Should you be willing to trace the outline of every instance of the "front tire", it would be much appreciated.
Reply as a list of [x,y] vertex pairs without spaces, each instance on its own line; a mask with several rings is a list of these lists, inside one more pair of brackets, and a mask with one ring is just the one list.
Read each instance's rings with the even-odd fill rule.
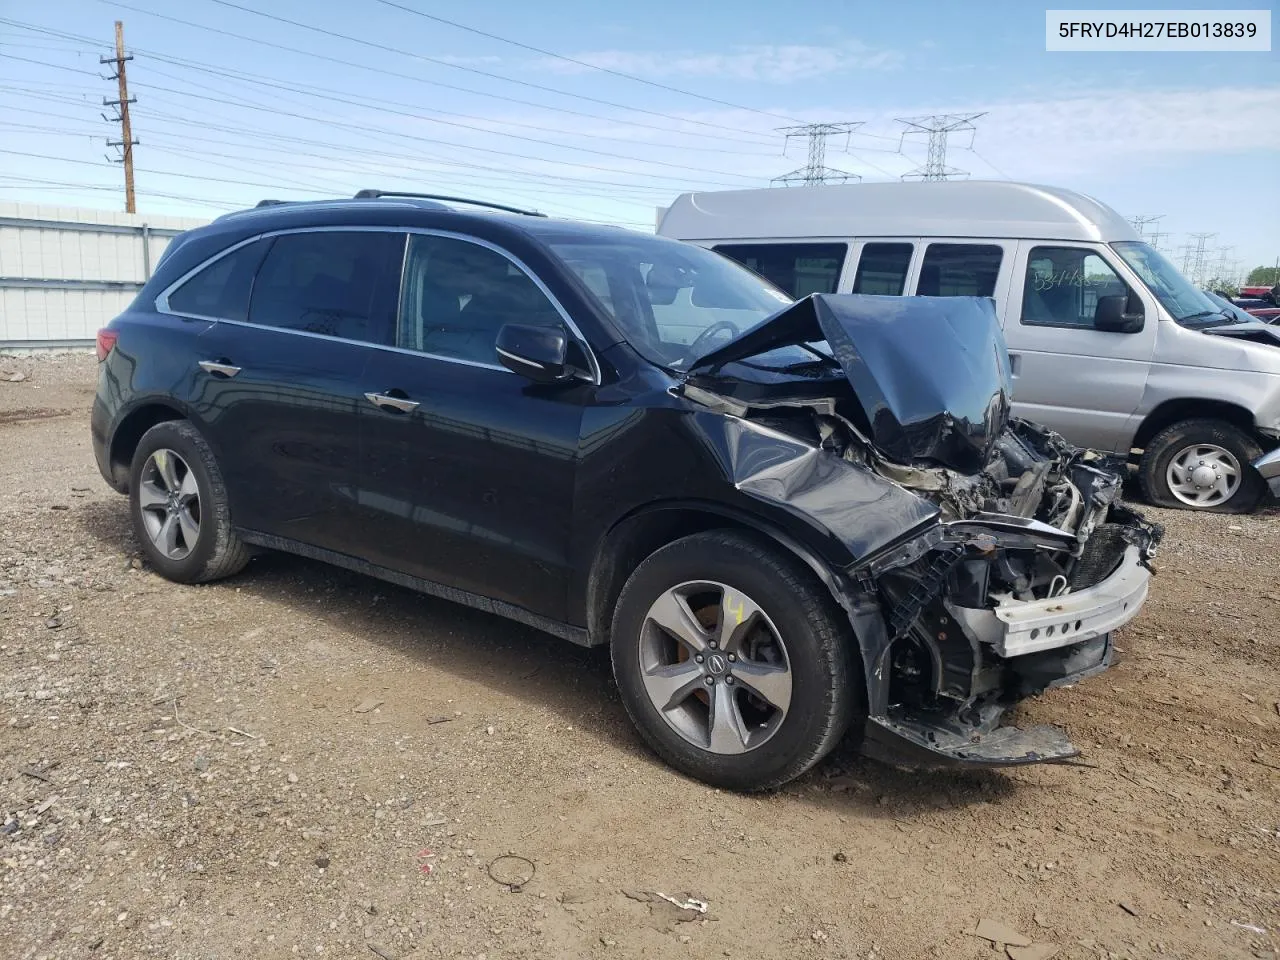
[[226,490],[212,449],[196,427],[184,419],[159,423],[144,434],[133,456],[130,478],[130,507],[135,533],[150,565],[166,579],[183,583],[203,583],[232,575],[244,568],[251,554],[232,528]]
[[1146,498],[1157,506],[1222,513],[1245,513],[1255,509],[1265,492],[1265,482],[1251,465],[1261,454],[1261,449],[1249,435],[1229,423],[1210,419],[1193,419],[1176,423],[1159,432],[1146,446],[1139,468],[1140,481]]
[[763,539],[727,530],[692,535],[659,549],[640,564],[625,584],[614,614],[611,647],[613,669],[625,707],[645,741],[673,768],[714,786],[749,792],[777,788],[811,768],[837,744],[856,717],[866,717],[862,672],[854,658],[854,640],[848,621],[823,585],[800,562]]

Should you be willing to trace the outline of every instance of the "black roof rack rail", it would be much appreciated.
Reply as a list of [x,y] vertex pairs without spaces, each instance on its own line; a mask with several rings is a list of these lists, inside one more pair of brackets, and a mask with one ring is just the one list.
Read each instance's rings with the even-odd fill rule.
[[283,204],[292,202],[275,199],[262,199],[255,204],[255,208],[258,208]]
[[540,217],[547,217],[544,213],[491,202],[460,197],[425,193],[398,191],[388,191],[373,189],[362,189],[355,195],[354,199],[374,199],[382,197],[423,199],[458,203],[494,209],[517,214]]

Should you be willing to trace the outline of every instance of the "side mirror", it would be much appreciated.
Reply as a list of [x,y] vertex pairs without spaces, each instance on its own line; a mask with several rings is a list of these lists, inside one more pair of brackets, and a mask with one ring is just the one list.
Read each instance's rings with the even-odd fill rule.
[[553,382],[566,379],[572,375],[567,362],[568,340],[563,330],[553,327],[508,323],[498,331],[495,347],[499,362],[508,369],[536,382]]
[[1094,321],[1094,328],[1100,331],[1130,334],[1143,330],[1145,319],[1140,300],[1136,303],[1137,311],[1132,313],[1128,312],[1129,296],[1122,294],[1098,297]]

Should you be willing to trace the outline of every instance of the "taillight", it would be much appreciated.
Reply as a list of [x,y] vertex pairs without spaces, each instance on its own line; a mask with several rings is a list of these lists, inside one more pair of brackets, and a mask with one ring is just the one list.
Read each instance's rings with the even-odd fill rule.
[[96,350],[98,362],[101,362],[105,360],[116,343],[118,338],[118,332],[104,328],[98,331],[96,341]]

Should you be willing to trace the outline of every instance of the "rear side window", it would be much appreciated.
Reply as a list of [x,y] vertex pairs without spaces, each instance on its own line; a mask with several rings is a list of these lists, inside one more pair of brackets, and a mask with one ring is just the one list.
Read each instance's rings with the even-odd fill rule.
[[244,321],[247,315],[254,276],[270,241],[258,240],[230,252],[207,266],[184,283],[168,297],[169,311],[222,319]]
[[713,247],[716,251],[733,259],[765,278],[796,299],[814,293],[835,293],[847,248],[847,244],[815,243],[792,244],[726,244]]
[[922,264],[916,293],[923,296],[967,296],[990,297],[994,292],[1002,258],[1002,247],[994,245],[932,243],[927,248]]
[[862,249],[852,293],[859,294],[899,296],[903,294],[909,266],[914,248],[911,243],[865,243]]
[[248,319],[251,323],[383,345],[393,345],[399,276],[404,254],[405,234],[374,231],[319,231],[276,236],[254,281]]

